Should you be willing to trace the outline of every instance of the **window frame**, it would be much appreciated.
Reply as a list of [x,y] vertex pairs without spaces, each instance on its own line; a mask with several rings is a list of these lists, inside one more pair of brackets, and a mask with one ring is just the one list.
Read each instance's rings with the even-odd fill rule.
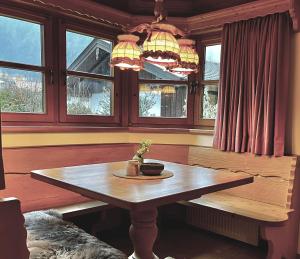
[[[119,71],[116,69],[112,69],[112,76],[107,76],[98,74],[94,74],[85,72],[73,71],[67,70],[66,63],[66,32],[70,31],[81,34],[100,38],[110,40],[114,47],[116,40],[116,35],[110,34],[103,30],[103,27],[99,33],[95,26],[93,30],[89,29],[88,26],[82,25],[78,25],[77,23],[67,22],[61,21],[59,25],[59,43],[60,48],[59,75],[59,117],[59,121],[63,123],[99,123],[115,125],[120,123],[120,93]],[[84,78],[100,80],[101,79],[107,80],[112,82],[114,87],[113,88],[114,91],[113,96],[113,116],[89,115],[73,115],[67,114],[67,75],[73,76],[86,77]]]
[[[146,79],[139,79],[139,73],[135,72],[134,80],[132,80],[132,86],[133,84],[131,95],[131,117],[130,126],[153,126],[153,125],[157,126],[161,125],[162,126],[170,126],[174,127],[174,125],[181,127],[192,127],[193,123],[193,106],[194,101],[193,99],[193,95],[190,91],[190,86],[189,88],[190,83],[189,76],[187,81],[183,80],[168,80]],[[185,118],[156,117],[139,117],[139,83],[167,84],[174,85],[187,85],[187,117]]]
[[207,46],[218,45],[222,45],[222,41],[221,36],[217,35],[219,36],[210,37],[206,39],[199,39],[196,41],[197,47],[197,51],[199,56],[200,62],[199,71],[197,75],[196,76],[198,80],[199,84],[197,88],[195,96],[194,123],[195,126],[206,127],[213,128],[215,125],[215,119],[206,119],[202,118],[203,108],[203,101],[204,87],[207,85],[214,85],[218,87],[219,89],[219,84],[220,80],[204,80],[205,58],[205,51]]
[[[207,45],[221,44],[221,39],[220,32],[208,35],[200,36],[196,37],[197,45],[197,51],[200,58],[199,73],[189,76],[187,81],[158,80],[138,79],[138,72],[128,71],[121,71],[117,68],[114,69],[113,77],[105,76],[73,71],[66,72],[66,30],[111,40],[115,46],[117,34],[122,33],[117,29],[113,29],[87,19],[83,19],[65,14],[34,7],[25,8],[24,6],[8,4],[0,4],[0,14],[6,16],[35,23],[41,23],[44,27],[44,34],[43,51],[44,63],[42,67],[16,63],[12,62],[0,61],[0,66],[10,68],[23,69],[31,71],[36,71],[44,73],[45,109],[45,113],[41,114],[27,113],[18,113],[2,112],[3,125],[13,125],[22,126],[31,125],[35,126],[42,125],[62,126],[60,125],[81,126],[113,126],[117,127],[138,126],[166,128],[213,128],[215,123],[215,119],[201,119],[201,114],[203,86],[209,82],[203,80],[204,59],[205,55],[204,50]],[[67,115],[66,94],[66,74],[77,76],[81,76],[94,79],[105,79],[112,80],[114,87],[114,95],[113,116],[85,115]],[[146,117],[139,117],[139,83],[150,83],[187,84],[187,118]],[[196,89],[196,95],[191,86],[194,81],[199,81],[199,85]],[[35,12],[40,9],[42,12]]]
[[32,122],[52,122],[54,119],[54,84],[53,73],[54,69],[53,62],[53,55],[50,54],[53,53],[52,44],[52,19],[42,15],[37,15],[27,11],[22,11],[7,7],[0,6],[0,15],[20,20],[22,20],[42,25],[42,33],[41,37],[42,49],[42,55],[43,63],[41,66],[31,65],[7,61],[0,61],[0,66],[5,68],[18,69],[28,71],[39,72],[43,73],[44,85],[44,113],[27,113],[5,112],[1,112],[1,118],[3,122],[21,122],[24,124]]

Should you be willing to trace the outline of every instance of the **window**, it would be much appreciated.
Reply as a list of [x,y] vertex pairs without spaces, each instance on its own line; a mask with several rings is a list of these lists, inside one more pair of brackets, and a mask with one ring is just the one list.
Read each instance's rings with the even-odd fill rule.
[[204,63],[202,86],[202,90],[201,97],[202,95],[201,108],[201,119],[215,119],[216,117],[217,110],[218,88],[220,76],[220,68],[221,48],[221,44],[215,44],[213,45],[209,45],[205,46],[204,51],[205,54]]
[[199,74],[191,81],[194,81],[196,87],[192,87],[194,93],[196,93],[194,97],[194,115],[193,117],[195,126],[206,127],[210,128],[214,127],[217,111],[218,91],[219,87],[220,73],[221,47],[221,38],[213,38],[215,39],[199,40],[197,43],[197,48],[199,55],[200,61]]
[[178,123],[181,119],[181,124],[186,123],[188,115],[188,76],[173,73],[167,70],[162,67],[145,62],[143,70],[138,73],[138,97],[134,104],[138,109],[133,119],[134,122],[139,123],[169,124]]
[[65,63],[66,73],[65,77],[66,87],[63,91],[64,100],[61,100],[64,104],[65,109],[61,113],[62,121],[71,122],[116,122],[116,104],[115,100],[116,88],[114,82],[114,76],[113,71],[110,66],[111,54],[113,46],[112,40],[92,34],[86,33],[84,29],[80,31],[76,28],[74,31],[71,25],[65,31],[66,46],[65,53]]
[[1,48],[0,55],[0,98],[1,110],[4,114],[3,119],[12,121],[17,120],[25,121],[32,120],[48,120],[51,114],[48,101],[46,97],[46,91],[47,87],[46,82],[47,72],[46,68],[50,61],[45,57],[44,52],[45,48],[44,41],[45,36],[44,31],[48,25],[45,25],[46,21],[42,19],[38,21],[25,20],[17,18],[0,15],[0,44]]
[[138,73],[133,71],[122,72],[118,69],[112,69],[110,65],[112,51],[115,38],[119,31],[93,23],[87,20],[68,17],[58,13],[54,15],[44,12],[38,13],[34,11],[13,8],[8,4],[0,4],[0,103],[2,111],[2,120],[9,125],[51,125],[129,126],[149,126],[162,125],[166,127],[184,127],[213,126],[216,115],[219,79],[220,75],[220,58],[221,50],[220,39],[206,40],[197,40],[197,50],[200,56],[200,73],[196,75],[183,75],[170,72],[162,67],[145,62],[143,70]]

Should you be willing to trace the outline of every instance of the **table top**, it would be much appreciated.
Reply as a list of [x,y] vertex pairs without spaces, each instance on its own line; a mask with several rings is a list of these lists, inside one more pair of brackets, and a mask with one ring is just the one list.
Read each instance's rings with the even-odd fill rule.
[[126,167],[127,161],[67,167],[39,170],[35,170],[31,172],[31,176],[36,179],[67,189],[91,198],[100,200],[125,209],[137,209],[153,207],[171,203],[182,200],[189,200],[201,197],[201,195],[253,182],[253,177],[231,172],[222,173],[212,169],[200,167],[184,165],[156,160],[150,160],[153,161],[163,163],[166,169],[174,173],[174,176],[166,179],[150,180],[140,180],[120,178],[113,175],[115,171]]

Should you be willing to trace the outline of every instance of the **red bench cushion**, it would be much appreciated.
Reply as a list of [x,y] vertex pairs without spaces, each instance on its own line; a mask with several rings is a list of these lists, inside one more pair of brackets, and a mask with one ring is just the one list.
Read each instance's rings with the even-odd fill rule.
[[27,212],[37,210],[41,210],[55,208],[74,204],[84,202],[92,200],[82,196],[76,193],[54,186],[34,179],[28,174],[24,175],[18,174],[5,174],[6,189],[0,191],[0,197],[3,198],[10,197],[14,197],[18,198],[21,202],[21,206],[22,212]]

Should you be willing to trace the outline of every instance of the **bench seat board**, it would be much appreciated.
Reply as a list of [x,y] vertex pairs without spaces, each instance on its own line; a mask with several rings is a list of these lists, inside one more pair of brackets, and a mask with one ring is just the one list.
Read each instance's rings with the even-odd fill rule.
[[233,214],[238,215],[257,220],[261,222],[269,222],[277,223],[286,221],[288,218],[288,213],[293,210],[288,209],[278,206],[256,201],[230,195],[221,192],[218,192],[205,195],[200,198],[183,203],[193,206],[193,205],[197,206],[200,205],[212,208]]
[[91,200],[93,201],[82,202],[84,203],[75,204],[53,209],[57,212],[61,215],[62,215],[64,219],[85,214],[102,211],[113,207],[112,205],[102,202],[103,201]]

